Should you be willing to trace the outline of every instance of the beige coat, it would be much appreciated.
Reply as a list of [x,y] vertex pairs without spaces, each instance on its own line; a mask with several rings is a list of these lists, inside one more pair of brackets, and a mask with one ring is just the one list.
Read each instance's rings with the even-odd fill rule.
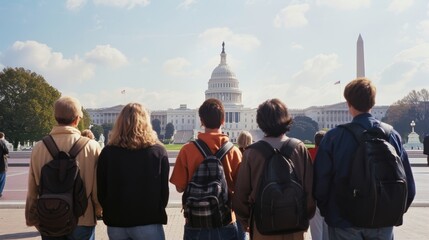
[[[96,219],[95,214],[101,214],[101,207],[97,199],[96,182],[96,168],[99,155],[101,151],[100,145],[95,140],[90,140],[86,146],[81,151],[76,158],[79,164],[80,170],[80,174],[85,185],[88,199],[88,206],[84,215],[79,218],[78,226],[96,226]],[[39,140],[34,147],[31,154],[30,164],[28,178],[28,188],[25,211],[26,223],[29,226],[34,226],[38,224],[38,220],[36,206],[38,195],[38,188],[40,180],[41,169],[48,161],[52,160],[52,158],[43,142]],[[55,141],[60,151],[68,152],[74,143],[81,135],[79,130],[70,126],[55,126],[50,133]]]
[[[238,219],[246,229],[248,227],[250,219],[250,206],[255,202],[256,198],[257,189],[264,167],[265,159],[259,151],[255,149],[249,148],[245,150],[238,174],[233,201],[233,207],[236,213]],[[304,171],[305,171],[305,185],[304,187],[308,197],[307,204],[308,215],[310,219],[314,215],[315,207],[315,202],[312,194],[313,176],[313,168],[310,156],[305,146],[301,141],[295,149],[291,156],[293,162],[297,172],[298,178],[303,182]],[[291,234],[277,235],[268,236],[260,234],[254,226],[254,240],[262,239],[267,240],[278,240],[276,239],[289,240],[304,239],[304,232],[299,232]],[[266,137],[262,140],[269,142],[274,147],[279,149],[284,141],[288,138],[284,136],[276,138]],[[304,170],[304,162],[306,162],[306,169]]]

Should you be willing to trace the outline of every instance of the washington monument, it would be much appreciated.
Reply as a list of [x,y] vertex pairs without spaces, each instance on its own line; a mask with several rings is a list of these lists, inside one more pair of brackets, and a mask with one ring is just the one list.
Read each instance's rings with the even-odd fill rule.
[[360,34],[359,35],[357,42],[357,57],[356,61],[357,71],[357,77],[365,77],[365,72],[364,53],[364,47],[363,40]]

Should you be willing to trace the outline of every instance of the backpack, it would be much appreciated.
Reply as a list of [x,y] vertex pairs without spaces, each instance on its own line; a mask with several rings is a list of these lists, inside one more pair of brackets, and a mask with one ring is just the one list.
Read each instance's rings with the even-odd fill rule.
[[182,197],[182,201],[184,209],[184,215],[191,227],[198,228],[216,228],[224,226],[228,224],[232,221],[230,203],[228,196],[228,188],[222,163],[221,161],[224,157],[232,148],[233,144],[229,141],[223,144],[217,152],[213,154],[206,144],[201,140],[198,139],[193,142],[202,154],[205,157],[196,170],[187,186],[185,191]]
[[393,128],[388,124],[380,122],[380,124],[367,129],[355,123],[350,123],[338,126],[346,129],[352,133],[355,139],[359,144],[349,167],[349,173],[344,179],[340,179],[336,199],[341,215],[352,223],[355,227],[374,228],[378,228],[392,226],[398,226],[402,224],[402,217],[406,210],[407,196],[408,193],[407,188],[406,176],[402,161],[395,149],[388,141],[389,136]]
[[43,142],[46,146],[53,159],[45,164],[42,168],[41,173],[39,189],[39,196],[37,202],[37,210],[39,223],[37,227],[40,233],[45,236],[52,236],[54,237],[68,235],[76,228],[78,222],[78,218],[84,214],[86,210],[88,202],[85,186],[81,178],[78,163],[75,158],[77,155],[88,142],[90,138],[81,137],[76,141],[68,153],[63,151],[59,151],[58,147],[55,143],[51,135],[49,135],[43,138]]
[[[280,149],[274,148],[268,142],[260,141],[249,146],[251,148],[255,148],[262,152],[265,157],[265,164],[257,190],[255,202],[252,211],[251,227],[254,221],[259,232],[264,235],[276,235],[308,230],[309,225],[309,221],[307,213],[307,196],[304,188],[304,184],[299,180],[293,163],[290,157],[292,153],[300,141],[297,139],[289,138]],[[306,163],[304,163],[304,170],[306,167]]]

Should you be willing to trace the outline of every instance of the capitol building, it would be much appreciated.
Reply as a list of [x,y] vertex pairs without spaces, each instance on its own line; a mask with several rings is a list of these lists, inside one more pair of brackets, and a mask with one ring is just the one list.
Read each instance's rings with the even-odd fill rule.
[[[256,108],[247,108],[242,105],[242,92],[239,87],[239,81],[235,74],[227,63],[227,55],[225,51],[225,45],[223,42],[219,65],[212,71],[205,94],[205,99],[214,98],[221,100],[224,105],[225,111],[225,123],[222,129],[225,134],[227,134],[232,142],[236,142],[237,137],[242,130],[246,130],[250,132],[255,140],[259,140],[263,135],[256,122]],[[151,120],[158,119],[161,124],[161,134],[165,134],[165,128],[168,123],[172,123],[175,129],[174,140],[175,143],[184,143],[196,137],[199,131],[203,131],[198,114],[198,109],[189,109],[186,104],[181,104],[177,109],[157,110],[150,111]],[[289,109],[291,116],[306,116],[318,123],[319,129],[329,129],[344,123],[350,122],[352,118],[348,111],[347,102],[341,102],[336,104],[321,106],[314,106],[303,109]],[[119,105],[108,108],[87,109],[93,124],[101,125],[107,123],[113,123],[123,107],[123,105]],[[381,119],[385,116],[388,106],[375,106],[371,112],[377,119]]]

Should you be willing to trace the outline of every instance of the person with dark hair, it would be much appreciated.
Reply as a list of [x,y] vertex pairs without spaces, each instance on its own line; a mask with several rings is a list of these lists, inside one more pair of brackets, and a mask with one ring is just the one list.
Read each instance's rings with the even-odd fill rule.
[[322,130],[317,132],[316,131],[314,138],[315,144],[314,148],[310,148],[308,149],[312,160],[314,164],[314,162],[317,152],[318,148],[323,137],[326,133],[327,132]]
[[[338,196],[344,192],[340,187],[350,174],[349,170],[359,145],[352,132],[341,126],[337,126],[326,133],[319,146],[314,165],[314,195],[321,213],[328,225],[329,239],[333,240],[360,239],[384,239],[389,240],[393,239],[393,226],[374,228],[366,228],[354,226],[347,218],[340,209]],[[375,126],[381,126],[382,123],[373,116],[370,112],[375,103],[376,89],[372,82],[366,78],[358,78],[348,83],[344,90],[344,96],[346,100],[349,111],[353,118],[352,123],[365,129],[369,129]],[[406,176],[406,180],[408,191],[408,198],[406,204],[406,209],[411,205],[415,195],[415,185],[413,176],[407,153],[403,147],[400,136],[393,128],[388,137],[388,141],[395,149],[403,164]]]
[[[217,152],[223,144],[229,141],[228,136],[222,133],[221,127],[224,123],[225,111],[222,102],[217,99],[212,98],[204,101],[198,111],[201,123],[204,128],[204,132],[199,132],[197,138],[203,141],[213,153]],[[185,191],[195,172],[204,159],[204,157],[200,152],[196,145],[192,142],[187,142],[181,149],[177,157],[171,177],[170,182],[175,185],[178,192],[181,193]],[[200,239],[222,240],[239,239],[238,235],[237,226],[235,220],[234,212],[232,210],[231,215],[231,221],[220,227],[214,228],[203,228],[191,227],[189,223],[189,219],[186,219],[186,223],[184,229],[184,235],[183,239],[187,240]],[[236,177],[241,160],[242,155],[239,149],[234,146],[225,156],[221,161],[223,167],[229,195],[227,204],[231,205],[230,200],[234,192]]]
[[6,174],[8,166],[7,159],[7,157],[9,153],[9,151],[6,145],[5,138],[5,134],[2,132],[0,132],[0,198],[1,198],[3,194],[3,190],[5,185],[6,179]]
[[429,135],[427,135],[424,137],[423,144],[423,152],[426,156],[427,154],[427,163],[429,166]]
[[[262,235],[254,224],[250,226],[252,215],[252,207],[257,199],[258,186],[265,165],[266,157],[258,148],[248,147],[244,153],[236,184],[233,204],[239,220],[245,229],[254,233],[252,239],[256,240],[261,239],[267,240],[276,239],[295,239],[304,239],[304,231],[274,235]],[[263,131],[265,135],[260,141],[265,141],[274,148],[279,149],[290,139],[285,134],[291,127],[292,119],[286,106],[283,102],[278,99],[271,99],[260,104],[257,110],[257,121],[259,128]],[[300,140],[296,147],[293,151],[290,157],[297,173],[299,181],[305,185],[303,187],[307,197],[307,214],[310,219],[314,215],[315,203],[312,194],[313,171],[310,156],[304,144]]]
[[[314,216],[310,221],[310,230],[312,238],[312,240],[328,240],[329,238],[328,231],[328,227],[324,219],[320,214],[320,210],[316,207],[316,211]],[[309,152],[311,156],[311,158],[313,162],[314,163],[320,143],[326,133],[326,131],[320,130],[315,133],[314,139],[315,143],[315,147],[313,148],[309,148]]]
[[[95,239],[95,234],[96,216],[101,215],[102,210],[97,198],[97,188],[95,180],[96,168],[98,159],[101,149],[98,143],[94,140],[90,140],[77,155],[76,160],[78,163],[81,177],[85,186],[88,205],[84,214],[79,218],[77,228],[70,234],[65,236],[57,237],[46,236],[42,235],[42,239],[80,239],[91,240]],[[76,128],[83,117],[82,108],[80,102],[76,98],[64,96],[58,99],[54,104],[54,114],[57,124],[51,131],[50,134],[58,147],[60,151],[68,152],[72,147],[81,137],[81,132]],[[34,147],[31,154],[28,178],[28,187],[25,211],[26,224],[29,226],[39,226],[39,217],[37,209],[37,203],[39,195],[39,188],[41,180],[41,175],[42,167],[53,159],[43,141],[38,141]]]
[[121,111],[111,131],[107,145],[101,152],[97,169],[98,198],[103,209],[103,221],[107,226],[108,239],[146,239],[161,240],[165,239],[163,224],[167,224],[166,208],[169,196],[168,177],[170,168],[166,149],[158,140],[156,133],[152,128],[149,114],[141,104],[135,103],[129,103]]

